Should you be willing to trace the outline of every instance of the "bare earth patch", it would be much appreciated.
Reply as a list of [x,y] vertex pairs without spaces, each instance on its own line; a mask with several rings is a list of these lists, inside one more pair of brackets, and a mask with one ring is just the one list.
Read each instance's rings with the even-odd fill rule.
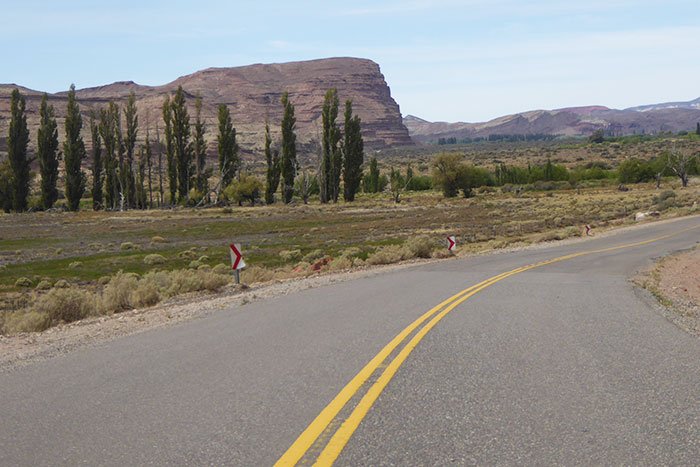
[[636,278],[636,282],[648,289],[660,302],[663,306],[663,314],[675,324],[690,333],[700,337],[700,248],[696,248],[690,251],[686,251],[665,257],[655,264],[650,270],[646,271]]

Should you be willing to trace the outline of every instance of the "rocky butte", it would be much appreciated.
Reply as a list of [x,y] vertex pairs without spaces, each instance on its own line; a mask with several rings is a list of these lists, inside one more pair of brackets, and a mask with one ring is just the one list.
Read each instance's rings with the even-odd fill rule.
[[[273,137],[279,134],[279,123],[282,117],[281,94],[287,90],[296,110],[298,142],[306,146],[307,158],[315,152],[312,142],[320,140],[321,112],[325,92],[331,88],[337,88],[340,104],[338,123],[342,126],[344,103],[346,99],[352,99],[354,112],[361,117],[365,147],[373,149],[412,144],[398,105],[393,98],[377,63],[367,59],[353,58],[328,58],[315,60],[274,64],[264,64],[227,68],[210,68],[181,77],[170,83],[159,86],[146,86],[126,81],[76,91],[84,119],[83,137],[89,147],[88,121],[91,109],[97,110],[112,101],[124,105],[131,90],[136,94],[139,119],[139,139],[144,139],[148,125],[152,139],[156,137],[156,123],[163,138],[161,107],[165,96],[172,93],[181,85],[188,95],[189,112],[193,123],[195,111],[195,95],[203,98],[202,112],[207,125],[206,134],[210,156],[216,153],[217,107],[222,103],[229,106],[243,152],[253,153],[262,149],[265,122],[269,121]],[[18,87],[27,100],[28,122],[30,129],[30,151],[34,149],[39,119],[38,113],[42,92]],[[10,93],[17,85],[0,84],[0,150],[4,151],[9,122]],[[63,121],[68,91],[49,95],[49,100],[55,107],[59,122],[59,139],[63,139]]]

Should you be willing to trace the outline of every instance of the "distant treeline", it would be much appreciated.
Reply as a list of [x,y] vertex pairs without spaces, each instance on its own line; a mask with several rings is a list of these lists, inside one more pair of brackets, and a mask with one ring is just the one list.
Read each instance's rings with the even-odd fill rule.
[[559,137],[558,135],[548,134],[491,134],[485,137],[467,137],[459,139],[455,137],[444,138],[442,137],[437,140],[437,144],[441,145],[468,144],[482,142],[521,142],[544,141],[550,141]]

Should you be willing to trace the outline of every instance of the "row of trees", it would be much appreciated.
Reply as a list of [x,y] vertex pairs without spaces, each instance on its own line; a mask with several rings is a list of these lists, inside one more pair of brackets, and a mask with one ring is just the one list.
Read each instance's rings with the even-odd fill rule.
[[[218,184],[212,188],[209,183],[213,170],[206,162],[207,145],[205,138],[206,125],[202,117],[202,99],[196,97],[194,125],[190,121],[184,89],[180,86],[173,96],[166,96],[161,108],[164,138],[161,142],[158,120],[155,126],[156,140],[152,140],[147,114],[145,142],[137,149],[139,122],[135,96],[132,92],[123,108],[113,102],[95,112],[90,113],[92,192],[93,209],[142,209],[166,205],[165,185],[169,192],[169,203],[191,204],[208,200],[211,191],[219,195],[234,183],[241,185],[236,192],[244,192],[247,187],[258,187],[247,174],[241,174],[241,162],[235,129],[228,106],[221,104],[218,108],[217,152],[218,156]],[[63,152],[59,152],[58,127],[54,109],[45,94],[41,102],[36,154],[40,169],[41,209],[51,209],[58,199],[59,161],[64,161],[65,191],[68,209],[77,210],[86,188],[87,177],[80,166],[87,155],[81,132],[83,124],[73,85],[68,95]],[[360,185],[364,155],[360,118],[352,114],[352,101],[346,101],[343,133],[336,123],[338,112],[338,97],[335,88],[326,93],[322,117],[324,131],[317,184],[322,202],[339,201],[341,174],[344,182],[344,199],[352,202]],[[8,159],[0,167],[0,203],[5,211],[27,211],[32,176],[30,167],[34,160],[28,157],[29,135],[24,98],[16,88],[11,96],[11,118],[8,139]],[[292,202],[298,170],[295,109],[285,92],[280,100],[283,110],[280,142],[273,144],[269,123],[265,124],[264,149],[267,168],[264,198],[267,204],[275,202],[275,193],[280,190],[284,203]],[[304,171],[303,178],[305,201],[313,188],[312,178]],[[257,195],[247,194],[241,196],[256,199]]]
[[[7,142],[8,158],[0,166],[0,204],[5,211],[27,211],[31,184],[31,164],[35,160],[28,157],[28,145],[30,137],[27,125],[26,112],[26,101],[17,88],[11,94],[11,115]],[[72,85],[68,94],[67,112],[65,122],[65,140],[63,146],[63,158],[65,169],[65,195],[69,209],[77,210],[86,185],[86,178],[81,169],[81,164],[86,155],[84,143],[80,134],[82,127],[82,119],[75,96],[75,90]],[[41,177],[41,194],[40,199],[41,207],[48,209],[52,207],[58,198],[57,182],[60,156],[59,151],[58,130],[53,106],[49,105],[44,94],[40,107],[40,124],[37,137],[37,148],[36,155],[39,165]]]

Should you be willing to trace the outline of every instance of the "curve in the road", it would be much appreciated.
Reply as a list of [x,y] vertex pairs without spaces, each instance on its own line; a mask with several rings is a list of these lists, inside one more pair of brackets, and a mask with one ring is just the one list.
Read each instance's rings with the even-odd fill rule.
[[[379,396],[411,353],[424,337],[447,315],[458,306],[481,291],[500,281],[517,274],[533,269],[583,256],[641,246],[660,241],[700,227],[694,226],[669,234],[638,242],[578,252],[523,266],[491,277],[460,292],[445,300],[422,315],[403,330],[382,349],[337,395],[302,433],[275,464],[277,466],[295,465],[310,454],[311,449],[329,436],[329,426],[339,426],[316,459],[314,465],[331,465],[338,457]],[[346,419],[340,423],[331,424],[338,419],[339,415],[352,399],[364,389],[364,394]],[[384,369],[380,376],[367,388],[367,382],[384,365]],[[387,365],[385,361],[407,340],[408,341]]]

